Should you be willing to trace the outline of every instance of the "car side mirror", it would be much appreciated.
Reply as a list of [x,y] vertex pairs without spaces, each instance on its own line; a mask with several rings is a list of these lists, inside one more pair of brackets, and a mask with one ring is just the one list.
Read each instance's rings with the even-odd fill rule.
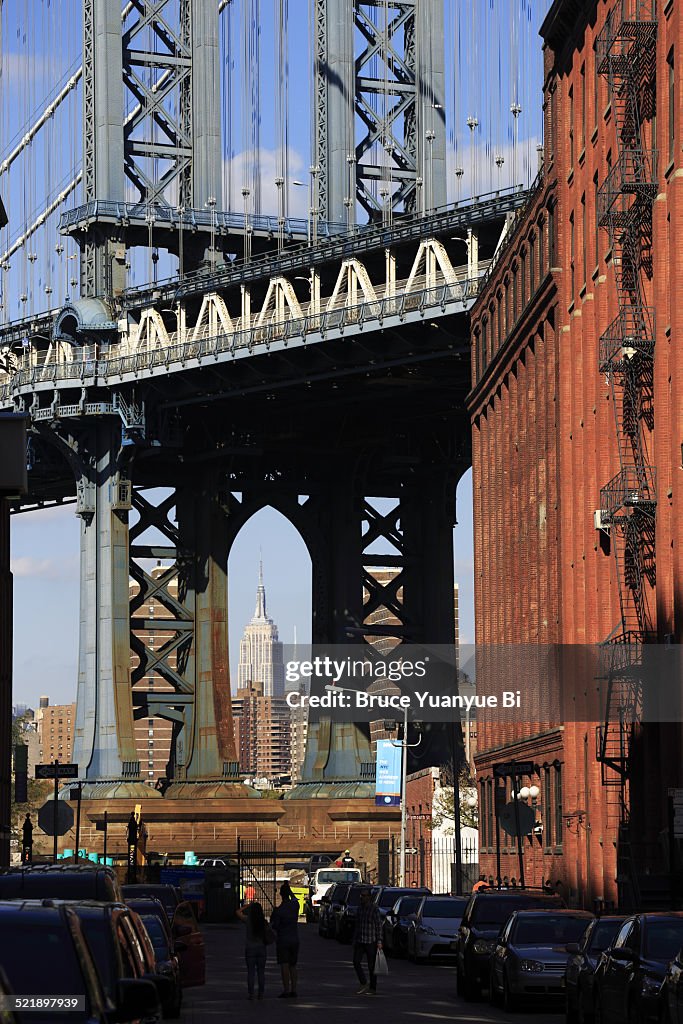
[[622,947],[618,948],[614,948],[607,951],[614,959],[626,962],[632,962],[636,959],[636,955],[635,951],[627,947]]
[[175,927],[174,931],[177,936],[186,936],[192,934],[193,930],[191,926],[187,925],[180,924]]
[[152,1017],[161,1013],[160,1001],[156,986],[151,980],[141,978],[135,979],[125,978],[118,981],[116,992],[116,1007],[111,1019],[117,1022],[126,1022],[140,1018]]
[[187,951],[189,947],[188,947],[187,943],[181,941],[177,941],[174,946],[174,952],[179,953],[183,953]]
[[566,944],[566,949],[567,953],[572,954],[577,954],[579,951],[579,944],[576,942],[570,942]]

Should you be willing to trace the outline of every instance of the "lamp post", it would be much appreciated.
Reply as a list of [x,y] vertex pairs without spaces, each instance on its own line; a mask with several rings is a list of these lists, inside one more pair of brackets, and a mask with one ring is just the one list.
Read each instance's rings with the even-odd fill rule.
[[320,170],[320,166],[316,164],[309,167],[309,171],[311,178],[311,199],[309,213],[310,211],[311,229],[311,241],[314,246],[317,244],[318,220],[319,213],[318,204],[318,177]]
[[275,178],[275,183],[277,191],[278,209],[278,253],[281,253],[284,247],[284,226],[285,222],[284,215],[283,193],[284,177],[280,176]]
[[249,218],[248,202],[251,192],[247,186],[242,186],[241,193],[243,198],[244,220],[244,259],[245,263],[250,261],[251,256],[251,244]]
[[215,238],[216,230],[216,225],[215,214],[217,199],[212,196],[208,198],[206,205],[210,208],[210,258],[211,270],[215,272],[216,262]]
[[[408,717],[408,707],[403,707],[403,740],[390,740],[392,746],[401,748],[402,752],[401,783],[401,842],[400,853],[399,886],[405,887],[405,867],[407,820],[406,795],[407,757],[408,748],[416,748],[421,742],[423,737],[419,736],[417,743],[407,743]],[[357,691],[352,688],[329,684],[324,689],[333,692],[346,692],[355,694]]]
[[425,192],[429,191],[425,200],[428,211],[431,211],[433,206],[433,143],[436,136],[434,130],[428,129],[425,134],[425,138],[428,144],[428,169],[426,187]]

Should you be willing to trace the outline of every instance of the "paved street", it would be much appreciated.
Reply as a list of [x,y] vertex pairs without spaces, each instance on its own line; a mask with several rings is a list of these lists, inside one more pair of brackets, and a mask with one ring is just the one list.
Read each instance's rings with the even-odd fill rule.
[[511,1016],[491,1007],[484,1001],[467,1005],[455,995],[454,968],[450,965],[415,965],[402,960],[389,960],[390,976],[379,979],[377,998],[354,995],[358,985],[350,961],[350,947],[318,938],[316,926],[300,926],[301,938],[299,997],[296,1001],[276,998],[281,988],[273,949],[269,949],[265,1001],[250,1003],[246,997],[246,975],[243,956],[244,927],[236,925],[208,925],[204,929],[207,947],[207,984],[203,988],[187,990],[182,1020],[188,1024],[209,1024],[236,1019],[234,1013],[244,1014],[247,1020],[285,1021],[302,1014],[324,1020],[325,1024],[352,1024],[356,1021],[368,1021],[380,1014],[383,1019],[411,1020],[418,1024],[441,1019],[486,1024],[490,1022],[515,1021],[524,1024],[530,1019],[536,1024],[560,1024],[565,1018],[551,1008],[526,1009]]

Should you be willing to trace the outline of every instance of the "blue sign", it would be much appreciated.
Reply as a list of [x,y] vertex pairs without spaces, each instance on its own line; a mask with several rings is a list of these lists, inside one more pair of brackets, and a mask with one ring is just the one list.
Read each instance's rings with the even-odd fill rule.
[[395,746],[390,740],[377,740],[376,783],[376,790],[375,803],[379,806],[399,806],[401,790],[401,746]]

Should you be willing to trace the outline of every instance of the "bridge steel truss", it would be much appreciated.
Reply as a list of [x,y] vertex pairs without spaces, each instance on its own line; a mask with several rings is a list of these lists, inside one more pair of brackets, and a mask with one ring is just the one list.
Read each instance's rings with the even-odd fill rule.
[[[329,222],[354,223],[356,203],[373,219],[390,218],[393,213],[435,209],[446,204],[444,8],[442,0],[315,0],[314,21],[315,98],[314,125],[313,207]],[[381,160],[371,159],[373,151]]]
[[[469,464],[469,433],[463,398],[470,388],[467,312],[501,232],[509,196],[483,214],[476,204],[458,212],[460,226],[479,235],[468,264],[455,261],[466,254],[447,215],[428,237],[396,225],[395,246],[387,247],[387,233],[311,247],[257,266],[175,282],[176,302],[169,304],[168,287],[128,295],[112,307],[96,299],[64,307],[49,318],[9,328],[3,337],[6,370],[0,374],[0,405],[26,412],[31,419],[32,503],[74,497],[81,522],[82,595],[75,756],[94,795],[154,793],[142,780],[135,747],[134,722],[153,714],[174,723],[169,795],[227,791],[237,780],[227,657],[227,558],[240,528],[261,507],[273,505],[299,530],[313,561],[313,642],[357,644],[387,633],[371,621],[383,608],[392,619],[389,634],[400,641],[452,643],[453,628],[452,534],[456,480]],[[300,793],[372,794],[370,738],[360,725],[313,722]],[[390,580],[373,576],[380,562],[396,571]],[[149,613],[150,600],[163,607],[163,619]],[[423,739],[421,750],[438,741],[436,733]]]
[[[83,93],[84,205],[64,223],[81,247],[81,294],[88,297],[118,295],[125,286],[126,245],[146,239],[158,209],[203,210],[209,204],[222,208],[221,132],[217,10],[214,0],[131,0],[122,17],[120,0],[83,0]],[[140,202],[123,224],[115,224],[110,216],[93,214],[92,203],[125,203],[127,182],[134,187]],[[203,257],[210,233],[200,225],[199,237],[195,237],[189,255]],[[156,239],[176,247],[184,243],[166,237],[162,221]]]
[[649,132],[643,122],[653,108],[657,24],[655,0],[617,0],[598,40],[598,72],[607,78],[614,113],[618,156],[598,194],[599,225],[608,231],[616,280],[618,314],[600,340],[599,369],[608,378],[615,418],[619,471],[601,490],[600,501],[602,526],[609,531],[615,557],[622,622],[604,644],[604,667],[608,683],[604,724],[598,729],[597,756],[603,767],[603,781],[620,788],[620,808],[624,823],[628,813],[627,793],[633,725],[642,706],[642,644],[654,638],[650,602],[655,580],[656,471],[648,458],[654,424],[653,375],[655,348],[655,310],[646,300],[651,276],[652,209],[657,193],[656,151],[648,145]]

